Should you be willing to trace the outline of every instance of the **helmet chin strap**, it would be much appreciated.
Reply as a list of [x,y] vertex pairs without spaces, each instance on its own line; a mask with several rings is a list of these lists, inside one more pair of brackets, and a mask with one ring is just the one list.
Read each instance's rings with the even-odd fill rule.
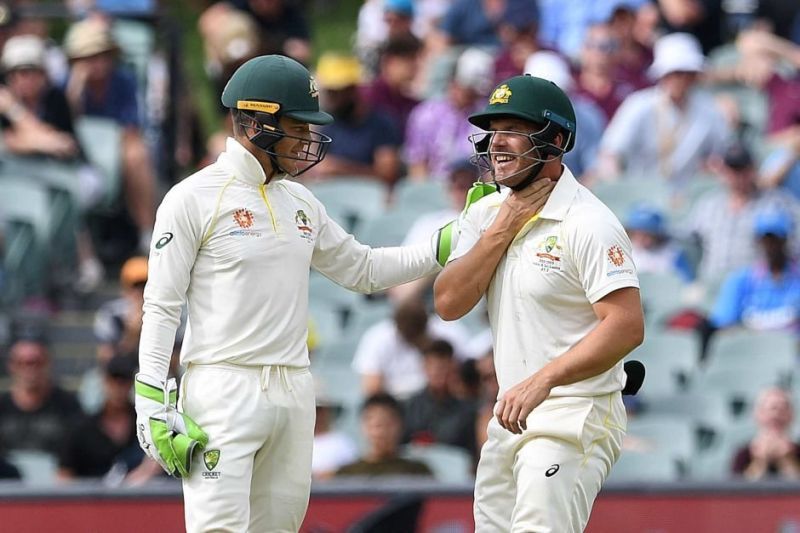
[[[546,161],[537,161],[536,163],[510,176],[509,178],[513,177],[523,172],[528,171],[527,175],[518,183],[514,185],[508,185],[508,187],[515,191],[519,191],[524,189],[530,185],[539,175]],[[495,180],[503,186],[503,182],[508,180],[508,178],[501,181]]]

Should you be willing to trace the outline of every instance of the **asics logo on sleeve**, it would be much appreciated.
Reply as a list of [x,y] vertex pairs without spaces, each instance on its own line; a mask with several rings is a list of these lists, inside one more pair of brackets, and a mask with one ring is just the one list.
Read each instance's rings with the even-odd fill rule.
[[160,249],[167,245],[174,237],[173,233],[169,232],[165,232],[159,240],[155,244],[155,249]]
[[547,469],[545,473],[545,477],[549,477],[548,478],[553,476],[559,471],[560,467],[558,464],[554,464],[549,468]]

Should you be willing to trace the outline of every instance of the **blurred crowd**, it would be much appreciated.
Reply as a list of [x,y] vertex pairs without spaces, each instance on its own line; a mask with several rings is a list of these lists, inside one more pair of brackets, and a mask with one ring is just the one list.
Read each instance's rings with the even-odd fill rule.
[[[309,66],[314,74],[322,106],[336,121],[320,130],[334,140],[325,159],[300,178],[310,188],[356,180],[380,186],[378,215],[399,208],[400,189],[438,186],[443,203],[400,226],[406,243],[423,241],[462,210],[466,190],[477,179],[491,180],[472,166],[469,115],[481,108],[500,80],[523,73],[550,79],[570,94],[577,115],[577,143],[564,160],[577,178],[611,207],[629,231],[639,272],[660,284],[677,283],[668,313],[643,294],[650,332],[687,331],[699,344],[698,369],[714,336],[733,329],[800,334],[800,78],[800,3],[780,0],[365,0],[360,6],[349,50],[318,50],[309,13],[335,10],[344,1],[276,0],[186,1],[197,13],[201,47],[172,46],[158,1],[71,0],[55,14],[33,0],[0,2],[0,222],[2,306],[11,323],[5,358],[8,375],[0,409],[0,476],[20,477],[19,452],[45,453],[60,479],[102,477],[116,483],[141,483],[161,473],[138,452],[130,394],[141,322],[141,302],[156,206],[166,188],[223,151],[231,120],[216,98],[235,69],[250,58],[267,53],[285,54]],[[424,460],[424,448],[439,445],[461,452],[473,466],[497,392],[491,355],[492,338],[483,319],[448,324],[431,313],[431,280],[422,280],[375,297],[389,310],[360,330],[346,357],[346,370],[356,376],[358,412],[331,372],[320,371],[314,473],[320,480],[339,475],[437,474]],[[751,441],[727,460],[730,473],[754,479],[770,475],[800,477],[792,402],[798,384],[789,380],[765,385],[744,415],[753,417]],[[93,364],[69,392],[59,387],[46,326],[69,304],[95,314]],[[198,54],[213,88],[215,131],[200,132],[195,92],[185,83],[187,54]],[[47,191],[45,240],[17,261],[26,234],[20,227],[35,210],[33,193],[21,195],[32,180]],[[310,351],[324,365],[333,341],[314,318],[313,282]],[[647,398],[629,402],[631,420],[647,415]],[[56,219],[58,191],[65,191],[72,208]],[[15,315],[45,316],[32,323]]]

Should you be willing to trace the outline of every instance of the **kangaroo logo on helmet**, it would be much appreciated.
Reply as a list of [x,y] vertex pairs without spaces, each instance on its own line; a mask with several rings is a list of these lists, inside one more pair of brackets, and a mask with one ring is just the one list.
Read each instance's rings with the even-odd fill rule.
[[512,96],[512,92],[507,84],[503,84],[495,89],[490,98],[489,103],[490,105],[499,103],[506,104],[508,103],[511,96]]

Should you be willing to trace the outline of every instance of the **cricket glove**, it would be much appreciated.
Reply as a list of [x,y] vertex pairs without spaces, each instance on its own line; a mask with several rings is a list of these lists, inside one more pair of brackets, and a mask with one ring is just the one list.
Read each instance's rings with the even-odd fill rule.
[[432,251],[437,261],[441,266],[445,266],[450,255],[456,247],[460,231],[459,227],[460,221],[466,214],[469,206],[486,196],[500,191],[496,185],[481,182],[477,182],[468,190],[466,197],[465,206],[458,218],[450,222],[442,227],[433,234],[431,241]]
[[188,478],[194,453],[202,450],[208,444],[208,436],[192,419],[177,410],[177,385],[174,378],[165,382],[140,373],[135,376],[135,405],[137,416],[137,433],[140,445],[147,455],[159,463],[166,472],[177,478]]

